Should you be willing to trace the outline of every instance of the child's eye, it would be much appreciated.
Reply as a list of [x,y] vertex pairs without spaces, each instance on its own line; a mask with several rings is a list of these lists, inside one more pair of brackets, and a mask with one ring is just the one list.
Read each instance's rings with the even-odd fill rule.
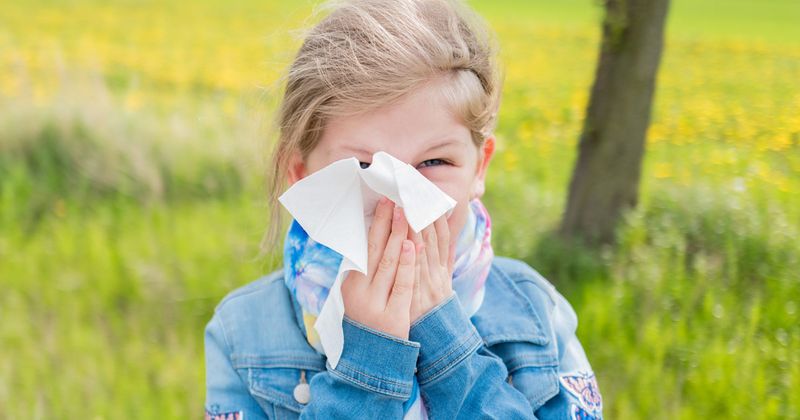
[[428,159],[430,160],[423,161],[420,165],[420,167],[425,167],[434,165],[438,165],[447,164],[446,160],[440,159]]
[[[424,167],[438,165],[447,164],[446,160],[440,159],[428,159],[430,160],[423,161],[420,165],[420,167]],[[361,169],[365,169],[369,167],[371,163],[367,162],[359,162]]]

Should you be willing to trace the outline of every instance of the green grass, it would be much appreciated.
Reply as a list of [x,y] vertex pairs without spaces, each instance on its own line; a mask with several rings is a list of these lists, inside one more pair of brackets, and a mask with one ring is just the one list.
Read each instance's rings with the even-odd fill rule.
[[221,294],[266,270],[266,262],[257,260],[255,247],[263,224],[258,209],[242,197],[226,200],[144,209],[127,202],[108,203],[94,207],[90,218],[73,215],[80,210],[66,206],[61,216],[50,216],[32,235],[13,231],[3,240],[3,296],[0,317],[4,320],[0,335],[4,350],[0,366],[4,387],[0,391],[2,406],[39,418],[79,418],[87,415],[117,418],[182,418],[202,415],[204,392],[202,330]]
[[[8,3],[0,7],[0,386],[0,409],[31,418],[183,418],[202,415],[204,384],[202,331],[217,301],[230,290],[278,267],[279,259],[259,256],[258,245],[267,222],[262,188],[269,118],[278,90],[278,78],[298,41],[286,32],[301,25],[312,3],[197,2],[187,9],[179,3],[79,2]],[[640,205],[618,229],[618,245],[593,251],[560,241],[552,233],[563,207],[597,49],[600,9],[593,1],[515,2],[475,2],[498,32],[507,76],[498,130],[499,148],[490,170],[485,202],[492,215],[495,253],[524,259],[555,283],[575,307],[580,321],[578,333],[598,376],[608,418],[800,418],[800,149],[800,25],[796,1],[678,1],[674,2],[643,174]]]

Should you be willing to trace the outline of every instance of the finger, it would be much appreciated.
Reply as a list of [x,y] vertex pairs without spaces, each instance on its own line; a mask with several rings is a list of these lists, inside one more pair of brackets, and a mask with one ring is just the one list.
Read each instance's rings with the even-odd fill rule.
[[416,233],[413,229],[409,229],[408,235],[408,239],[412,240],[415,246],[415,251],[418,258],[421,248],[424,244],[424,241],[422,237],[422,231]]
[[423,238],[425,242],[428,260],[428,265],[431,269],[440,270],[443,266],[439,257],[439,243],[434,225],[431,225],[423,230]]
[[448,271],[451,278],[453,277],[454,267],[454,263],[456,258],[456,254],[455,250],[456,244],[452,243],[449,248],[448,267]]
[[[428,255],[429,250],[427,244],[423,243],[420,247],[419,253],[417,256],[417,262],[419,266],[420,288],[424,296],[431,297],[432,295],[432,285],[430,284],[429,261]],[[422,298],[423,301],[428,298]]]
[[344,279],[341,285],[341,292],[345,310],[345,314],[350,315],[354,305],[361,300],[360,298],[366,290],[369,283],[363,274],[355,270],[351,270]]
[[412,297],[412,316],[415,310],[418,312],[421,307],[422,303],[422,298],[421,300],[422,293],[420,277],[420,267],[419,263],[421,254],[420,251],[424,245],[421,244],[417,246],[415,243],[414,250],[415,257],[414,272],[414,289]]
[[401,208],[395,207],[393,214],[391,232],[374,276],[370,285],[376,288],[376,293],[383,297],[385,303],[394,282],[402,246],[403,242],[407,236],[408,224],[404,216]]
[[368,239],[368,267],[367,276],[372,278],[383,253],[388,238],[391,230],[392,216],[392,212],[395,205],[392,201],[385,197],[381,197],[376,207],[372,222],[369,230]]
[[421,305],[421,263],[425,257],[422,251],[425,247],[425,244],[421,232],[415,232],[411,229],[409,229],[409,238],[414,243],[415,257],[416,255],[415,264],[415,295]]
[[396,275],[391,290],[391,294],[388,298],[386,309],[391,312],[408,314],[412,300],[414,287],[415,267],[415,247],[412,241],[404,239],[401,246],[402,249]]
[[434,222],[436,233],[438,240],[440,263],[443,266],[447,266],[449,259],[450,240],[449,235],[449,228],[445,216],[442,216]]

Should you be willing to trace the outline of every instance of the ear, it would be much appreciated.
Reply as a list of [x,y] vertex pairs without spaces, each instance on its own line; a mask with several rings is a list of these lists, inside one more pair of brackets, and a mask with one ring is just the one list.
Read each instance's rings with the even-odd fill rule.
[[292,185],[306,176],[307,176],[307,172],[305,163],[302,158],[301,154],[298,152],[294,152],[289,160],[288,169],[287,180],[290,186]]
[[478,166],[476,170],[476,176],[473,185],[473,189],[471,199],[480,198],[482,197],[485,191],[485,179],[489,163],[495,151],[495,138],[493,135],[486,138],[482,147],[478,150],[479,154],[478,159]]

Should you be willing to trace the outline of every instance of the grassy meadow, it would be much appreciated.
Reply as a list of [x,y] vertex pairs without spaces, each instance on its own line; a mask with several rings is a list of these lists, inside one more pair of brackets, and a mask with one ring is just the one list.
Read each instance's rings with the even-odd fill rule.
[[[0,6],[0,410],[30,419],[202,417],[204,395],[203,328],[222,295],[281,265],[273,255],[259,255],[259,242],[267,225],[263,175],[269,146],[271,114],[281,90],[281,76],[293,55],[314,4],[306,2],[57,1],[5,2]],[[524,259],[558,286],[579,313],[578,333],[598,376],[607,418],[800,418],[800,149],[800,4],[793,0],[752,1],[674,0],[643,170],[640,205],[619,228],[617,245],[594,251],[568,247],[552,235],[563,207],[598,48],[600,7],[595,0],[533,1],[473,1],[498,34],[506,77],[498,130],[499,149],[490,168],[485,204],[493,216],[495,253]]]

